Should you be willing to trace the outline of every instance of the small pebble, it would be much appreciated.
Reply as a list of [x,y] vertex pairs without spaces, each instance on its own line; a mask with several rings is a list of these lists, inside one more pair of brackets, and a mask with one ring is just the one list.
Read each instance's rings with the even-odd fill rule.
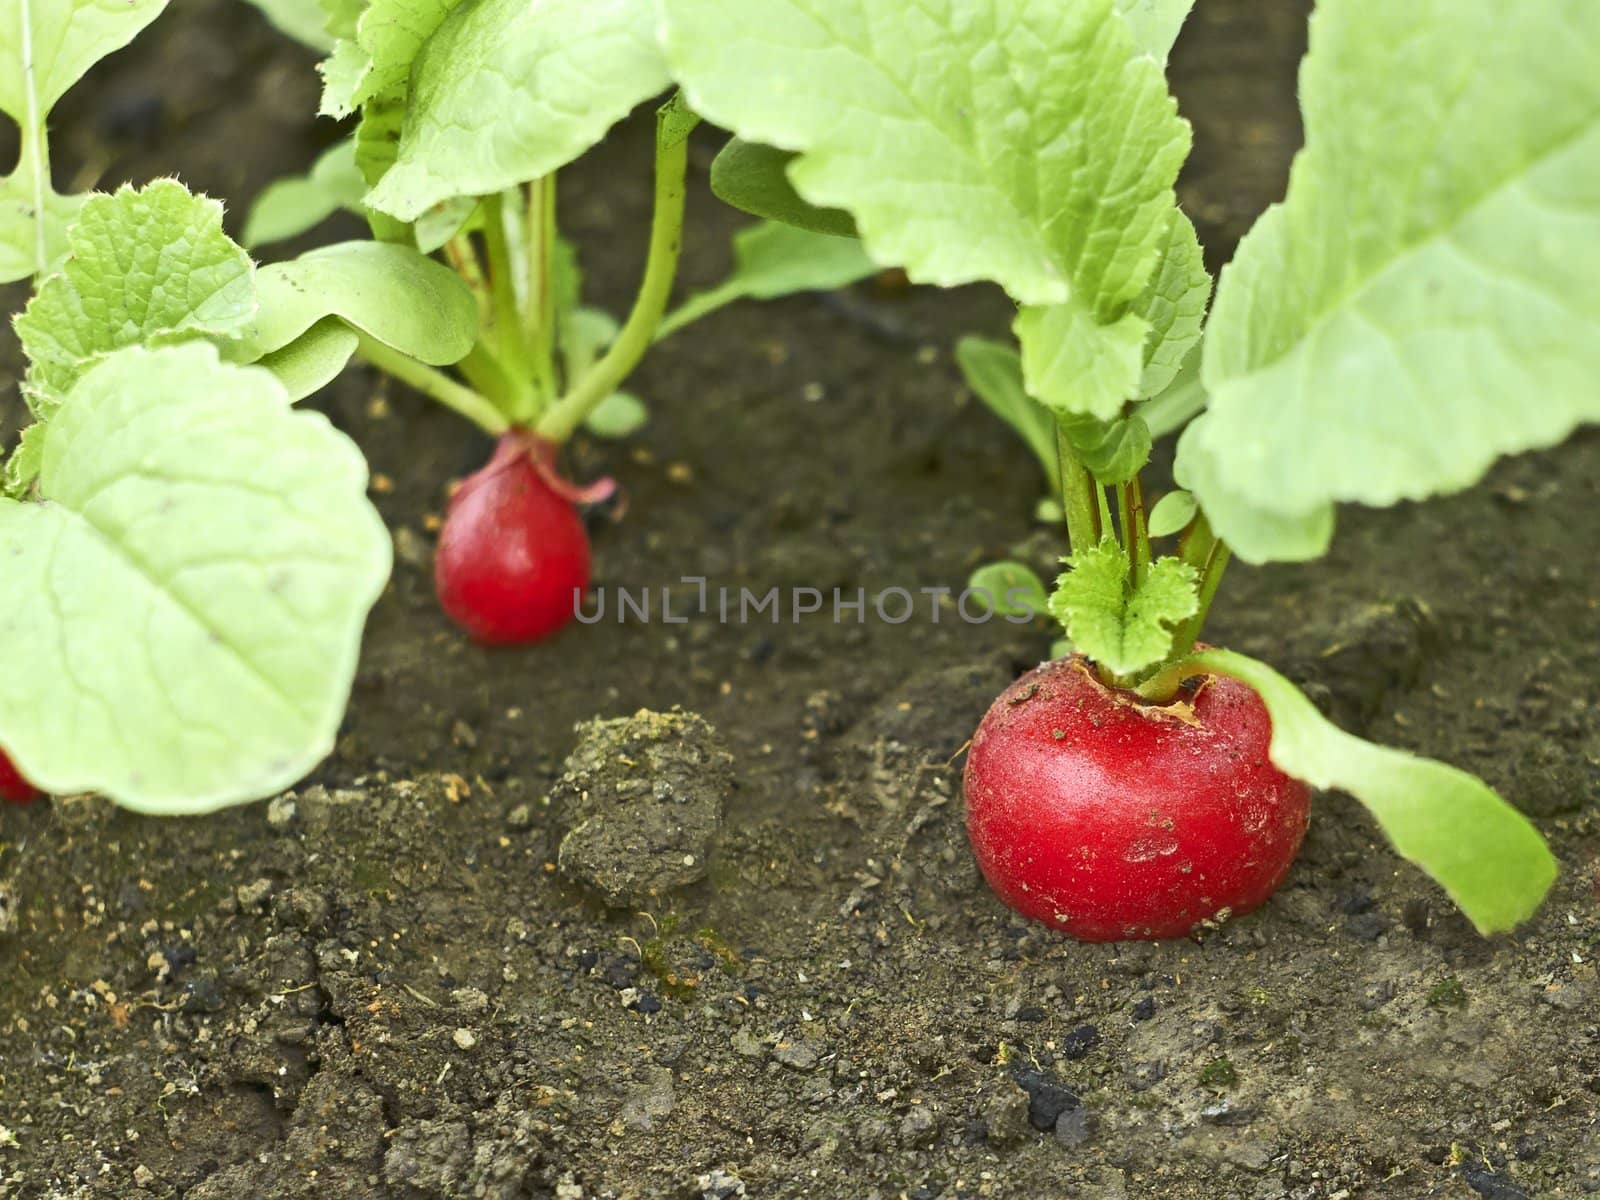
[[286,794],[274,798],[269,802],[267,810],[267,820],[269,827],[280,832],[285,829],[294,821],[297,811],[296,801],[293,794]]
[[470,1050],[478,1043],[475,1036],[469,1029],[462,1027],[455,1030],[453,1036],[453,1040],[456,1046],[463,1050]]
[[274,885],[270,879],[264,878],[259,878],[248,884],[240,885],[236,890],[236,897],[241,908],[253,908],[265,902],[273,893]]

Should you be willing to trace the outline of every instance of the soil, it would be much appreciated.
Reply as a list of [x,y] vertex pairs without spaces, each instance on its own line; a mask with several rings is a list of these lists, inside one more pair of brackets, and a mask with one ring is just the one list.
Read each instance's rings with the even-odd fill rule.
[[[1264,910],[1193,941],[1083,945],[1017,919],[982,886],[963,833],[958,752],[992,697],[1047,652],[1048,629],[939,619],[750,623],[609,621],[518,653],[467,646],[434,609],[426,560],[448,483],[483,460],[489,445],[448,415],[362,370],[350,370],[317,403],[366,447],[400,558],[372,624],[338,752],[294,793],[201,820],[147,820],[86,799],[0,813],[0,1198],[822,1197],[1348,1198],[1600,1196],[1597,855],[1600,706],[1600,438],[1505,463],[1473,491],[1423,507],[1345,514],[1332,555],[1315,565],[1233,570],[1208,635],[1288,670],[1349,727],[1480,771],[1549,834],[1564,870],[1544,913],[1515,936],[1481,940],[1346,797],[1320,795],[1301,860]],[[1029,523],[1041,484],[1024,448],[964,394],[948,350],[959,332],[1003,329],[1005,302],[982,288],[945,295],[868,285],[847,294],[728,309],[653,353],[638,381],[654,419],[628,444],[580,444],[568,464],[581,479],[611,471],[631,494],[627,520],[595,524],[600,585],[672,589],[680,613],[704,575],[713,587],[958,587],[974,564],[1013,552],[1048,561],[1054,542]],[[171,172],[237,204],[333,135],[313,123],[312,63],[236,2],[185,0],[129,52],[103,63],[57,115],[59,158],[88,182]],[[1293,84],[1306,4],[1206,0],[1178,46],[1174,83],[1197,138],[1181,197],[1219,258],[1281,188],[1297,137]],[[613,909],[558,867],[576,724],[644,709],[643,727],[691,729],[717,780],[702,804],[704,878]],[[632,122],[564,181],[564,219],[584,248],[592,296],[620,309],[633,285],[647,200],[645,127]],[[706,196],[700,155],[685,283],[704,286],[725,268],[732,218]],[[20,368],[7,341],[0,375]]]

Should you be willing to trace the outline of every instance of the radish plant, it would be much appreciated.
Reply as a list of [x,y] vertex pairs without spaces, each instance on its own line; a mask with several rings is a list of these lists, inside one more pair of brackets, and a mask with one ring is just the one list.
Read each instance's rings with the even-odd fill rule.
[[[854,240],[772,224],[745,231],[736,244],[737,271],[725,284],[667,313],[681,246],[689,136],[699,119],[677,98],[658,112],[654,154],[654,211],[639,291],[624,321],[582,304],[577,252],[558,232],[558,175],[628,112],[672,83],[656,33],[655,0],[323,0],[332,52],[323,65],[325,115],[359,118],[352,138],[326,153],[305,178],[282,182],[261,198],[246,234],[255,244],[299,232],[341,207],[363,211],[378,241],[444,260],[470,292],[478,328],[468,352],[440,363],[362,334],[353,348],[361,357],[453,409],[499,440],[495,456],[452,498],[435,561],[436,590],[444,611],[473,636],[489,643],[524,642],[550,634],[570,620],[591,572],[588,538],[574,505],[606,499],[613,483],[573,484],[559,473],[559,447],[581,428],[609,437],[630,433],[646,419],[639,399],[619,389],[653,342],[730,300],[841,286],[875,269]],[[286,28],[304,28],[304,4],[265,0],[261,5]],[[350,351],[343,345],[330,350],[326,370],[336,370]]]
[[14,324],[28,362],[21,389],[31,421],[5,462],[0,507],[0,735],[7,793],[99,791],[144,812],[195,812],[269,795],[296,781],[331,749],[355,670],[362,624],[389,576],[391,542],[366,494],[367,468],[357,448],[318,414],[293,409],[359,356],[502,438],[495,461],[459,491],[442,540],[438,576],[447,610],[483,640],[521,640],[547,632],[569,617],[588,572],[588,539],[571,505],[604,493],[567,484],[556,471],[556,448],[584,422],[618,433],[637,421],[636,405],[615,390],[656,337],[734,299],[841,285],[874,269],[855,241],[769,225],[739,235],[732,278],[663,319],[681,242],[687,135],[697,119],[676,100],[657,119],[655,210],[640,295],[624,324],[581,305],[577,257],[555,230],[555,172],[600,139],[617,118],[668,83],[647,4],[344,2],[267,4],[287,29],[321,31],[328,46],[326,109],[361,114],[351,142],[257,212],[251,231],[285,236],[316,216],[328,192],[367,215],[374,234],[260,267],[222,231],[222,206],[169,179],[92,195],[59,195],[52,184],[46,122],[53,104],[99,59],[125,45],[162,12],[166,0],[31,0],[0,13],[0,110],[21,128],[20,162],[0,183],[0,281],[33,280],[34,294]]
[[[1307,137],[1283,203],[1263,216],[1212,293],[1194,228],[1175,204],[1174,184],[1191,139],[1165,84],[1164,61],[1193,0],[829,0],[663,0],[668,58],[694,110],[738,134],[775,214],[844,212],[872,258],[926,284],[995,281],[1016,301],[1015,346],[967,342],[960,355],[972,384],[1035,448],[1059,498],[1070,554],[1048,602],[1075,649],[1008,688],[979,726],[965,768],[969,828],[980,865],[1000,896],[1025,913],[1085,938],[1168,937],[1259,905],[1286,872],[1307,821],[1305,784],[1348,791],[1370,810],[1399,853],[1429,873],[1483,933],[1509,929],[1536,910],[1555,876],[1554,858],[1531,824],[1480,781],[1454,768],[1360,740],[1331,726],[1290,683],[1264,663],[1198,641],[1227,562],[1308,559],[1325,551],[1338,502],[1386,505],[1468,487],[1501,455],[1552,444],[1600,413],[1600,290],[1600,9],[1587,0],[1321,1],[1300,82]],[[1149,510],[1140,478],[1155,429],[1180,426],[1203,405],[1178,444],[1179,493]]]

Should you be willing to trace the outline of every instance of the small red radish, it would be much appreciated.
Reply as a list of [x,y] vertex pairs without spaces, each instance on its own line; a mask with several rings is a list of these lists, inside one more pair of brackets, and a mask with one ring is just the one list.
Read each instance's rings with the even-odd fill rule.
[[614,488],[609,479],[581,489],[561,478],[554,465],[558,447],[523,429],[503,434],[489,463],[464,481],[452,497],[435,555],[435,592],[444,611],[476,640],[493,645],[534,641],[561,629],[574,615],[576,600],[589,585],[591,564],[589,540],[576,504],[605,499]]
[[17,769],[7,754],[0,749],[0,800],[20,804],[28,803],[37,798],[40,793]]
[[1203,923],[1241,915],[1260,906],[1284,879],[1300,845],[1309,820],[1310,789],[1274,768],[1268,757],[1272,726],[1266,708],[1252,689],[1230,678],[1208,676],[1184,686],[1175,705],[1155,708],[1102,684],[1080,657],[1047,662],[1016,681],[990,708],[971,743],[964,780],[969,835],[982,872],[999,897],[1018,912],[1088,941],[1184,937]]

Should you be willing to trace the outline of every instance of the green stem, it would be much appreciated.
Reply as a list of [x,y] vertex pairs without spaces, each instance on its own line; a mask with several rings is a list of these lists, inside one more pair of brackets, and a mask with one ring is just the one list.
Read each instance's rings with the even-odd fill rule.
[[540,436],[557,443],[567,440],[591,411],[615,391],[649,349],[662,318],[672,287],[681,253],[687,162],[687,131],[682,128],[682,118],[672,112],[674,105],[669,103],[658,116],[655,170],[654,211],[645,271],[630,315],[607,353],[572,386],[565,397],[544,412],[535,429]]
[[365,335],[360,335],[357,350],[358,355],[373,366],[467,418],[491,436],[497,436],[509,429],[510,423],[503,412],[477,392],[457,382],[441,372]]
[[1141,479],[1136,475],[1123,486],[1131,531],[1133,573],[1135,580],[1142,578],[1153,560]]
[[[28,199],[34,219],[34,274],[42,279],[50,265],[47,225],[49,217],[47,206],[52,185],[48,139],[43,117],[37,111],[38,107],[33,72],[24,69],[26,98],[25,107],[30,119],[22,122],[17,176],[29,183],[31,194]],[[24,16],[23,27],[27,29],[27,20]]]
[[1206,672],[1205,665],[1197,660],[1198,656],[1184,654],[1132,689],[1144,701],[1160,704],[1169,703],[1175,696],[1182,683],[1187,679]]
[[1128,587],[1137,589],[1142,573],[1141,565],[1136,554],[1136,534],[1133,517],[1131,497],[1125,485],[1115,485],[1114,490],[1116,495],[1118,527],[1122,546],[1129,570]]
[[1197,642],[1231,556],[1231,551],[1227,544],[1213,536],[1211,540],[1211,548],[1201,575],[1197,612],[1176,630],[1170,655],[1176,657],[1187,655]]
[[1094,485],[1062,423],[1056,422],[1056,441],[1063,508],[1067,525],[1070,552],[1088,550],[1099,543],[1101,531],[1091,492]]
[[1105,487],[1094,480],[1092,489],[1097,505],[1099,535],[1101,539],[1111,535],[1113,528],[1113,521],[1110,507]]
[[531,421],[538,407],[538,389],[535,371],[523,333],[522,311],[517,298],[516,267],[510,251],[506,228],[506,201],[503,192],[484,197],[484,236],[492,304],[492,316],[487,333],[492,337],[496,358],[501,362],[515,392],[506,413],[514,423],[523,424]]
[[489,304],[491,300],[488,284],[476,249],[468,235],[458,234],[443,245],[442,250],[448,263],[460,276],[480,302],[480,313],[486,320],[490,314]]
[[465,358],[454,364],[454,369],[464,377],[469,385],[503,412],[515,407],[518,390],[506,369],[487,342],[480,339]]
[[530,295],[525,314],[526,338],[532,349],[533,365],[541,398],[545,403],[554,398],[556,387],[554,360],[556,314],[553,291],[552,262],[557,233],[556,212],[556,175],[552,173],[530,184],[527,218],[527,231]]
[[1218,539],[1203,512],[1197,512],[1189,526],[1181,536],[1179,542],[1179,557],[1199,572],[1204,573]]

